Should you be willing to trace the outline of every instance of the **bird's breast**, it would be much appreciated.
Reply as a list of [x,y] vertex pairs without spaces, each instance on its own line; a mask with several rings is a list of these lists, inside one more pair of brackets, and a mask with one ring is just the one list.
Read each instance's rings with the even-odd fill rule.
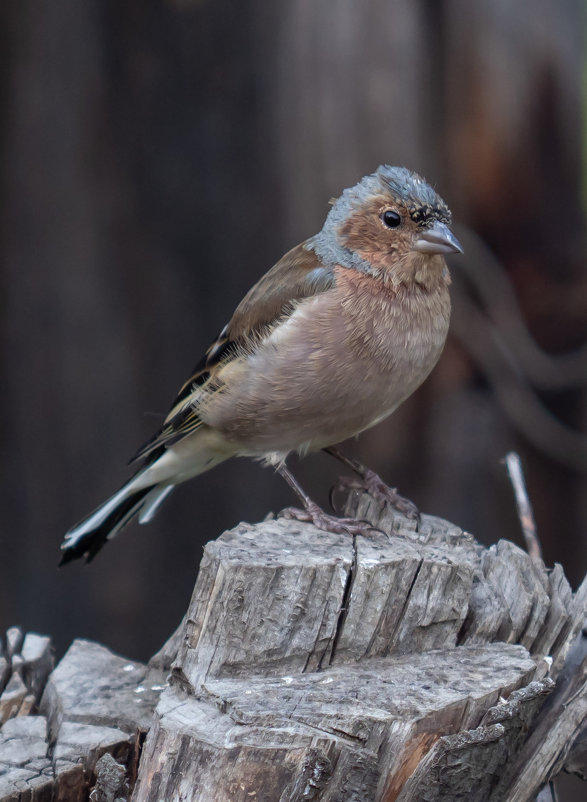
[[387,416],[422,383],[440,356],[448,328],[450,305],[446,285],[427,292],[420,289],[388,291],[372,278],[345,269],[333,289],[299,303],[294,312],[249,353],[225,367],[222,373],[224,384],[222,392],[204,400],[200,414],[207,424],[221,430],[227,438],[242,444],[242,453],[261,454],[271,451],[314,450],[355,435]]
[[353,358],[365,364],[371,375],[380,372],[397,380],[402,378],[404,386],[420,383],[422,375],[426,376],[439,357],[446,339],[450,316],[450,300],[446,284],[440,282],[430,290],[415,284],[389,289],[374,279],[366,276],[356,275],[346,277],[346,285],[342,281],[340,305],[345,326],[345,344]]

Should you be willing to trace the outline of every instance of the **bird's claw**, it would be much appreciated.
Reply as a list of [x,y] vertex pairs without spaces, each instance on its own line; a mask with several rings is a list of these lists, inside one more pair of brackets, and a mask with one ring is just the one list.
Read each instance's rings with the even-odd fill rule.
[[307,508],[303,509],[292,507],[285,508],[277,515],[287,519],[313,523],[319,529],[336,534],[348,534],[354,536],[358,535],[367,536],[380,533],[382,532],[367,521],[350,518],[346,518],[330,515],[320,508],[318,505],[313,504]]

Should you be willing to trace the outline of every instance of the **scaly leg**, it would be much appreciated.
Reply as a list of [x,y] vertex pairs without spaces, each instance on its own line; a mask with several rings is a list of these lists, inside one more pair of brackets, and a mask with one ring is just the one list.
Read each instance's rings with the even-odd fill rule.
[[343,518],[328,514],[312,501],[286,466],[282,464],[277,466],[276,470],[281,475],[294,491],[299,498],[303,505],[303,509],[290,507],[281,511],[279,516],[306,522],[312,522],[317,528],[337,534],[346,533],[353,535],[368,535],[379,531],[366,521],[362,521],[351,518]]
[[399,512],[412,519],[419,519],[419,512],[417,506],[410,500],[401,496],[396,489],[388,486],[376,473],[359,462],[342,454],[336,447],[327,447],[323,450],[340,461],[361,477],[361,481],[345,477],[340,477],[337,484],[333,488],[331,492],[331,502],[334,493],[338,491],[345,491],[356,488],[365,489],[373,498],[387,503]]

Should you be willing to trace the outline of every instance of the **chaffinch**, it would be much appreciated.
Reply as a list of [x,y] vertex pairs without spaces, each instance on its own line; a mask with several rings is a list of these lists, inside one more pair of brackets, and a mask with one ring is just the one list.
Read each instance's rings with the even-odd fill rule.
[[278,470],[301,498],[304,510],[288,509],[287,515],[314,522],[318,527],[332,531],[362,532],[362,522],[330,516],[310,500],[284,464],[289,452],[306,453],[324,449],[343,459],[368,480],[383,485],[376,475],[338,453],[332,446],[371,427],[390,415],[426,378],[438,360],[448,332],[450,312],[449,273],[443,255],[463,250],[449,228],[451,216],[447,205],[423,179],[407,169],[383,165],[335,200],[321,231],[285,254],[247,293],[178,394],[160,430],[138,451],[139,470],[119,491],[65,535],[61,564],[85,555],[88,560],[133,517],[146,524],[176,485],[201,474],[232,456],[258,457]]

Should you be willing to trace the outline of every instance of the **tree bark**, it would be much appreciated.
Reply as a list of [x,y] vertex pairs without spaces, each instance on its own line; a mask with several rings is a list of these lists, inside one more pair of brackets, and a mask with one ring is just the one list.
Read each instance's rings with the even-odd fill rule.
[[190,604],[180,627],[147,666],[124,659],[89,641],[75,641],[54,671],[47,657],[47,641],[12,629],[6,638],[0,711],[5,718],[0,741],[0,800],[75,800],[153,802],[178,799],[205,802],[340,800],[368,802],[465,799],[482,802],[532,800],[561,768],[587,721],[587,682],[580,630],[587,615],[587,579],[573,595],[560,565],[549,571],[507,540],[486,549],[458,527],[428,515],[412,522],[360,491],[347,502],[347,512],[370,521],[379,531],[367,538],[325,533],[310,525],[279,518],[254,525],[242,524],[207,545]]

